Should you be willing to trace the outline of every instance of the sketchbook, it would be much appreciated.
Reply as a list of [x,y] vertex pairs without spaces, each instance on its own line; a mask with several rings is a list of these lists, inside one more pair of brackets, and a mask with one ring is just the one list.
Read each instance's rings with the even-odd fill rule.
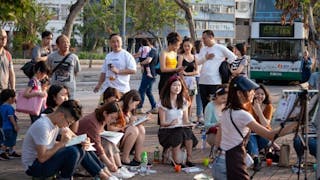
[[133,126],[136,126],[141,124],[142,123],[143,123],[148,120],[148,117],[147,116],[143,116],[139,118],[134,122],[133,121]]
[[116,145],[119,143],[124,134],[125,133],[110,131],[105,131],[101,133],[100,132],[101,137],[111,142]]
[[65,145],[66,147],[71,146],[78,144],[80,144],[82,142],[86,141],[87,137],[87,134],[81,134],[83,135],[76,136],[69,140],[69,142]]

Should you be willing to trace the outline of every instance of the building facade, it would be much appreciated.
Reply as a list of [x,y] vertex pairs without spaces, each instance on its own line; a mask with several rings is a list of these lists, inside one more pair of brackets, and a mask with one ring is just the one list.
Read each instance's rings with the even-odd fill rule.
[[[214,0],[216,1],[208,0],[203,0],[199,2],[192,0],[191,3],[192,9],[194,13],[193,18],[194,18],[196,34],[196,39],[200,39],[204,30],[208,29],[213,30],[215,35],[215,39],[220,43],[225,43],[231,41],[235,38],[235,29],[236,31],[235,24],[235,0]],[[186,24],[180,25],[180,24],[176,26],[176,30],[183,36],[190,36],[189,30]]]
[[250,30],[253,8],[254,0],[235,0],[235,15],[236,33],[234,43],[249,42],[250,35],[251,29]]

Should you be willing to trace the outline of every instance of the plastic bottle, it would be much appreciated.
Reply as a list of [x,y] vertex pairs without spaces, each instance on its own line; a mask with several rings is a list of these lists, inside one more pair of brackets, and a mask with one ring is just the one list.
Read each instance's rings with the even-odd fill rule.
[[147,164],[148,166],[148,161],[147,152],[143,151],[145,152],[142,152],[141,157],[140,171],[140,175],[144,176],[144,175],[148,174],[148,169]]
[[158,146],[156,146],[156,148],[154,152],[154,161],[155,163],[159,163],[160,161],[160,151]]
[[201,137],[202,145],[201,149],[204,150],[206,147],[206,133],[205,129],[202,129],[201,132]]

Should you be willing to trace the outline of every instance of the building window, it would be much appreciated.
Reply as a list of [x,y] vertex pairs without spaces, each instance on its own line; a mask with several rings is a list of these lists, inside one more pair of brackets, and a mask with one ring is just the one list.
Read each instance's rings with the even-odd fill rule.
[[232,23],[215,22],[208,22],[208,29],[212,29],[214,31],[234,31],[234,24]]
[[237,2],[236,5],[236,9],[240,12],[247,12],[249,9],[249,3],[247,2]]
[[207,29],[206,22],[207,21],[195,21],[195,28],[199,30],[202,30]]

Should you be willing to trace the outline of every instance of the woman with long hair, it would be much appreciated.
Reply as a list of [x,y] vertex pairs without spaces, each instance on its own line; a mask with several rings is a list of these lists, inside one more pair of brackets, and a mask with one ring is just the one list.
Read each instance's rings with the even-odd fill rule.
[[188,110],[189,98],[187,90],[183,80],[181,77],[175,75],[170,77],[168,81],[163,88],[161,92],[160,99],[159,111],[160,123],[160,128],[158,134],[159,141],[161,145],[164,149],[165,152],[168,148],[172,148],[172,157],[174,162],[178,164],[182,163],[179,157],[181,146],[185,146],[187,153],[187,160],[185,165],[190,167],[195,165],[192,162],[192,147],[195,147],[197,143],[197,140],[192,131],[190,127],[190,122],[188,118]]
[[184,70],[180,73],[183,76],[187,86],[189,97],[190,95],[190,105],[188,111],[189,118],[191,118],[192,113],[191,112],[191,108],[193,100],[193,97],[198,93],[197,90],[197,86],[195,74],[196,76],[198,73],[198,68],[195,55],[194,54],[194,46],[191,40],[191,38],[187,37],[185,37],[182,42],[180,49],[180,53],[181,53],[178,57],[178,67],[183,67]]
[[249,79],[243,76],[237,76],[230,81],[229,89],[226,107],[223,111],[222,117],[220,122],[221,124],[221,131],[218,131],[218,138],[217,138],[220,142],[220,147],[222,150],[220,154],[221,156],[225,156],[226,169],[227,179],[231,180],[234,179],[240,180],[245,179],[250,179],[247,169],[245,161],[247,155],[246,152],[246,143],[248,139],[250,134],[250,130],[256,132],[257,134],[270,140],[272,140],[276,137],[287,134],[292,131],[296,128],[297,124],[296,122],[288,124],[281,130],[279,135],[279,130],[275,130],[271,131],[257,122],[251,114],[245,109],[245,104],[253,101],[254,95],[254,90],[260,87],[255,83]]
[[[125,93],[122,97],[119,102],[120,107],[124,115],[119,117],[116,123],[111,124],[108,126],[108,130],[113,131],[117,131],[124,132],[124,135],[120,143],[120,149],[122,149],[123,153],[121,158],[122,164],[132,166],[139,166],[141,162],[141,155],[143,148],[143,144],[145,137],[145,128],[143,124],[140,124],[134,127],[133,123],[138,119],[135,113],[136,109],[141,100],[138,90],[130,90],[129,92]],[[134,149],[134,157],[131,162],[129,156],[132,149]]]

